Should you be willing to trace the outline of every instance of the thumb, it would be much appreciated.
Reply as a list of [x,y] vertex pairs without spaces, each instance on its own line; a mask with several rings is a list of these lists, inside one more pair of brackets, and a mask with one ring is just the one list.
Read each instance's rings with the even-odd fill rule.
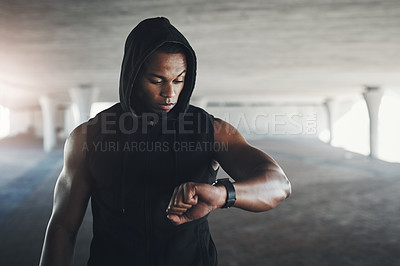
[[187,220],[185,216],[180,216],[173,214],[168,214],[167,217],[174,225],[179,225],[184,223],[188,221]]

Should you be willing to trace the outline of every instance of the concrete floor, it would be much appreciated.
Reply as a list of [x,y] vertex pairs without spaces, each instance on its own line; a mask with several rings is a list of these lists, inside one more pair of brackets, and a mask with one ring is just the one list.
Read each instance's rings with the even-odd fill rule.
[[[400,165],[374,160],[331,147],[315,140],[307,139],[300,140],[270,139],[253,141],[253,144],[272,155],[281,165],[292,182],[293,190],[292,196],[275,209],[264,213],[249,213],[238,209],[218,210],[210,215],[210,225],[219,254],[220,265],[319,265],[400,265],[400,202],[399,198],[400,184]],[[46,225],[51,211],[53,187],[58,174],[62,166],[62,150],[59,149],[48,155],[41,152],[39,143],[8,144],[0,143],[0,265],[9,266],[38,265]],[[91,216],[86,215],[78,238],[74,265],[85,265],[87,259],[91,235]]]

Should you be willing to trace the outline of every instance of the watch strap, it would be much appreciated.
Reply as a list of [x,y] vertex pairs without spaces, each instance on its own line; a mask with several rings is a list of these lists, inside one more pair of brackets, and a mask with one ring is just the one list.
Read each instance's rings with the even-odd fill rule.
[[234,187],[232,183],[229,179],[230,178],[224,178],[222,179],[218,179],[214,184],[214,185],[221,184],[225,186],[227,192],[227,196],[226,200],[225,205],[220,208],[229,208],[233,206],[236,200],[236,192]]

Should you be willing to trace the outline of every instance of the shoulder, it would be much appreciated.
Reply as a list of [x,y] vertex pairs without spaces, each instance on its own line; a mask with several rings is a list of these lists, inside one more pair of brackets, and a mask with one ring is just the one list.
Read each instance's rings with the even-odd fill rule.
[[74,129],[70,134],[66,141],[64,149],[64,153],[65,157],[72,156],[79,158],[84,158],[88,149],[88,143],[92,141],[100,132],[103,126],[109,123],[109,120],[116,120],[119,115],[121,115],[122,111],[121,105],[118,103],[98,113],[97,115],[86,122],[81,124]]
[[228,143],[232,144],[235,143],[246,143],[246,141],[239,131],[233,126],[227,122],[223,120],[218,118],[214,118],[214,138],[215,142]]
[[190,105],[186,113],[192,116],[200,118],[208,122],[213,130],[214,140],[215,142],[228,143],[232,144],[235,143],[246,143],[246,141],[239,131],[233,126],[227,122],[219,118],[214,117],[214,116],[201,108],[196,106]]
[[[89,150],[88,143],[92,143],[93,140],[100,134],[102,129],[106,126],[112,125],[116,125],[115,121],[117,121],[122,112],[123,112],[120,103],[117,103],[112,106],[96,114],[96,116],[81,124],[74,129],[70,134],[65,143],[64,150],[64,157],[70,161],[84,160],[86,156],[87,151]],[[114,121],[114,124],[109,122]]]
[[87,146],[87,132],[89,124],[89,122],[86,122],[76,127],[70,134],[66,141],[64,149],[64,154],[65,158],[76,158],[76,159],[85,157],[86,151],[85,147]]

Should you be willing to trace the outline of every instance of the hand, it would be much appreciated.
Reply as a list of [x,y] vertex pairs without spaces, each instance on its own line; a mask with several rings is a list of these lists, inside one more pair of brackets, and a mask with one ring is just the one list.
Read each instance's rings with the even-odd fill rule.
[[188,182],[175,188],[167,209],[167,218],[171,220],[173,224],[178,225],[201,218],[217,208],[222,206],[225,204],[226,196],[226,189],[222,186],[214,186],[207,184]]

